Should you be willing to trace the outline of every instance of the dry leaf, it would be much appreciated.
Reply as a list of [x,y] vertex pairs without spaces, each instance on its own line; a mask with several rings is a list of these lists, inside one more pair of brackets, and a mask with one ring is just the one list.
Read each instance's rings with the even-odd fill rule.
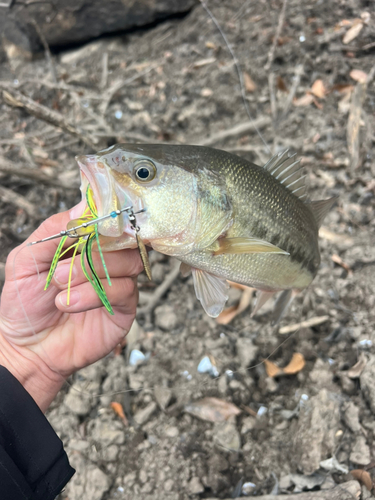
[[331,257],[332,261],[343,268],[344,269],[350,274],[352,274],[352,271],[348,264],[347,264],[343,261],[339,255],[335,254],[334,253]]
[[313,96],[309,93],[306,93],[305,95],[299,98],[293,100],[293,104],[298,107],[301,106],[307,106],[311,104],[314,100]]
[[370,491],[372,490],[373,486],[373,482],[369,473],[365,470],[359,469],[354,469],[356,470],[351,470],[350,473],[353,477],[353,478],[357,480],[362,484]]
[[351,78],[360,83],[366,83],[367,81],[367,75],[364,71],[356,69],[353,69],[350,73]]
[[123,408],[121,404],[117,402],[111,402],[110,406],[118,417],[123,421],[124,425],[128,425],[128,421],[125,415]]
[[216,50],[217,48],[217,47],[213,42],[207,41],[206,43],[205,41],[205,46],[210,49]]
[[323,81],[321,79],[317,79],[313,84],[311,88],[311,92],[317,97],[320,98],[324,98],[327,92],[324,85]]
[[218,324],[226,325],[230,323],[234,318],[245,310],[249,306],[251,302],[254,289],[243,285],[239,286],[244,289],[239,302],[237,306],[232,306],[226,309],[220,313],[216,320]]
[[288,91],[288,89],[283,78],[282,77],[278,75],[277,77],[276,84],[277,89],[283,92],[287,93]]
[[359,34],[363,27],[363,22],[359,22],[355,24],[347,31],[342,40],[343,44],[348,44],[356,38]]
[[332,86],[331,91],[336,91],[342,94],[350,94],[352,91],[354,87],[353,85],[349,84],[336,84]]
[[362,354],[355,365],[354,365],[345,373],[349,376],[348,377],[352,379],[359,378],[367,363],[367,360],[364,354]]
[[289,375],[293,375],[299,372],[303,369],[305,365],[305,361],[304,356],[300,353],[294,353],[291,360],[288,365],[284,368],[282,370],[284,374]]
[[185,406],[185,411],[202,420],[213,422],[222,422],[227,420],[231,417],[240,414],[241,410],[236,406],[219,398],[211,397],[207,397],[191,403]]
[[282,370],[274,363],[266,359],[264,361],[267,376],[272,378],[277,376],[281,374]]
[[251,77],[247,72],[244,72],[243,77],[244,75],[244,81],[245,87],[247,92],[253,92],[255,91],[257,87],[255,83]]

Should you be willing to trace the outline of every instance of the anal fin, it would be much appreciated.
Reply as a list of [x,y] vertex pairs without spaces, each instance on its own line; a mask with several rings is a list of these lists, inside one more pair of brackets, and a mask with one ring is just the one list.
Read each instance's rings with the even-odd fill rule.
[[275,305],[273,313],[272,326],[277,325],[281,319],[287,311],[292,302],[295,297],[299,292],[296,290],[291,289],[287,289],[282,292],[278,298]]
[[252,312],[251,317],[254,317],[257,313],[269,299],[273,296],[275,292],[271,292],[259,290],[257,293],[256,302],[254,310]]
[[289,253],[270,243],[266,241],[255,238],[234,237],[236,238],[222,238],[217,240],[219,247],[214,250],[214,255],[229,254],[261,253],[277,253],[287,255],[289,255]]
[[227,294],[229,287],[226,280],[201,270],[193,268],[192,270],[195,290],[197,297],[205,311],[210,317],[216,318],[222,311],[228,298]]

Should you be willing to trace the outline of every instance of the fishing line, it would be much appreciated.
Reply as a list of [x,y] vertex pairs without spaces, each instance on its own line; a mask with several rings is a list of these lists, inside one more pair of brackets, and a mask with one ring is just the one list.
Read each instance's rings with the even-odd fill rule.
[[220,33],[234,62],[236,70],[240,85],[241,95],[245,110],[247,114],[249,119],[258,135],[262,141],[267,150],[270,155],[271,151],[267,143],[263,137],[260,131],[254,122],[250,110],[246,97],[245,85],[244,84],[243,76],[240,64],[233,50],[225,33],[221,27],[217,19],[208,7],[204,0],[199,0],[202,6],[213,22]]

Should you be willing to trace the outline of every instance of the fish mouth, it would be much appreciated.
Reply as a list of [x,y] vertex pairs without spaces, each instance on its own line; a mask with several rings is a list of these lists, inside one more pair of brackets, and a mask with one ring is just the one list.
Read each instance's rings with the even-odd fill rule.
[[[97,155],[80,155],[75,158],[79,166],[81,174],[81,186],[82,198],[86,200],[86,192],[89,185],[92,188],[94,201],[96,205],[98,218],[127,206],[132,205],[131,200],[123,190],[116,189],[116,184],[110,168],[103,162],[101,157]],[[110,217],[98,223],[99,233],[104,236],[113,237],[120,237],[130,225],[126,212],[116,217]]]

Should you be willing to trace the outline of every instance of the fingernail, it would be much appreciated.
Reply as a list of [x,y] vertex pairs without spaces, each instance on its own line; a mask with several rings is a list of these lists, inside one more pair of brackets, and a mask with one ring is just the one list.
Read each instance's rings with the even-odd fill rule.
[[69,305],[67,302],[68,293],[66,292],[61,293],[58,297],[59,301],[63,307],[69,307],[77,304],[80,300],[81,296],[80,292],[76,290],[72,290],[70,293],[69,301]]
[[[69,279],[70,269],[70,264],[59,264],[55,272],[54,278],[58,283],[63,285],[68,283]],[[73,265],[71,277],[72,281],[73,280],[76,274],[75,266]]]
[[79,217],[82,216],[86,206],[86,200],[83,200],[80,202],[69,211],[69,215],[71,220]]

